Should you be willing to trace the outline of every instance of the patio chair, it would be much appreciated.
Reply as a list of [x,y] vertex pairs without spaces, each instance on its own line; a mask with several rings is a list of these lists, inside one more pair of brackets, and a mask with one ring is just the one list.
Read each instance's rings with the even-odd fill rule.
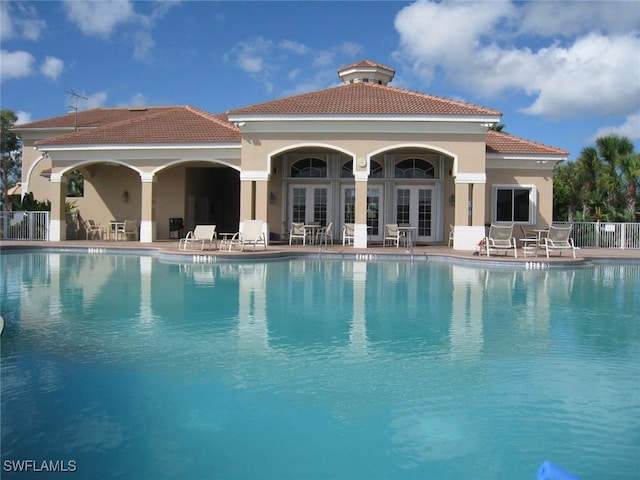
[[130,236],[134,240],[138,241],[138,229],[137,220],[125,220],[123,226],[121,233],[122,233],[125,240],[129,240]]
[[266,251],[266,238],[264,232],[262,231],[264,222],[261,220],[245,220],[240,231],[235,234],[229,241],[225,243],[225,247],[230,251],[235,248],[243,252],[245,246],[252,245],[254,252],[257,245],[262,245]]
[[454,239],[454,225],[450,224],[450,228],[448,240],[448,247],[450,247],[453,245]]
[[354,224],[352,223],[346,223],[343,227],[343,246],[349,244],[347,245],[352,245],[354,240]]
[[331,243],[333,246],[333,222],[330,222],[327,226],[319,228],[316,234],[316,243],[320,245],[324,242],[324,244]]
[[213,243],[217,249],[217,238],[216,225],[197,225],[193,231],[187,232],[186,236],[179,241],[179,250],[196,249],[202,251],[206,242],[210,250]]
[[515,237],[513,237],[513,225],[501,225],[491,224],[489,234],[479,243],[479,252],[481,255],[483,250],[486,251],[487,256],[489,257],[491,253],[496,253],[500,251],[504,251],[506,255],[509,250],[513,250],[515,259],[517,256],[517,245]]
[[387,246],[386,245],[387,241],[395,243],[398,248],[403,241],[407,245],[406,232],[399,229],[398,224],[385,224],[384,229],[383,247]]
[[541,239],[541,247],[545,247],[547,259],[548,258],[550,251],[559,251],[560,257],[563,251],[568,250],[572,250],[573,258],[577,258],[575,252],[577,248],[575,246],[572,238],[570,237],[573,225],[565,226],[555,226],[551,225],[548,230],[547,236],[542,238]]
[[104,239],[104,229],[102,225],[98,224],[93,220],[87,220],[84,222],[86,234],[86,239],[88,240],[91,238],[96,238],[100,240]]
[[302,239],[303,245],[306,245],[307,232],[303,223],[294,222],[291,224],[291,228],[289,232],[289,245],[292,245],[292,241],[295,239]]

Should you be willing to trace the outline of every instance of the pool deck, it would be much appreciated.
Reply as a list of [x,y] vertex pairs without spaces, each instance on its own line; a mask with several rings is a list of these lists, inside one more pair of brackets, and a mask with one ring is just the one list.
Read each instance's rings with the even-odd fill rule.
[[548,266],[558,263],[563,264],[578,264],[596,260],[607,259],[613,261],[623,261],[628,258],[640,261],[640,249],[599,249],[593,248],[577,249],[575,261],[570,252],[565,250],[560,256],[558,252],[553,252],[548,260],[543,250],[539,251],[538,256],[523,257],[522,250],[518,250],[518,259],[514,258],[513,252],[495,254],[488,257],[484,254],[479,256],[473,251],[459,251],[442,245],[428,246],[419,245],[410,250],[405,247],[397,247],[375,245],[365,249],[358,249],[340,244],[329,245],[321,248],[317,245],[291,245],[280,243],[271,243],[266,250],[259,246],[254,253],[251,247],[242,252],[236,251],[229,252],[216,249],[192,250],[180,250],[177,239],[145,243],[130,241],[74,240],[58,242],[36,241],[0,241],[0,251],[25,248],[74,249],[86,250],[90,253],[127,250],[153,250],[164,255],[182,255],[194,257],[194,261],[248,260],[252,258],[280,258],[288,256],[322,256],[342,258],[363,259],[406,258],[411,259],[431,257],[448,257],[454,259],[478,262],[501,263],[529,265],[538,263]]

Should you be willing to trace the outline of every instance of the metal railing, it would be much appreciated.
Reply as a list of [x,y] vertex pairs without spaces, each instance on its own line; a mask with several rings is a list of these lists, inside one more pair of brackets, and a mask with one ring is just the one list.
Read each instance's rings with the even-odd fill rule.
[[[612,222],[574,222],[571,235],[577,247],[619,249],[640,249],[640,223]],[[554,222],[554,225],[569,225],[569,222]]]
[[49,240],[49,224],[50,212],[46,211],[5,211],[0,213],[0,238],[4,240]]

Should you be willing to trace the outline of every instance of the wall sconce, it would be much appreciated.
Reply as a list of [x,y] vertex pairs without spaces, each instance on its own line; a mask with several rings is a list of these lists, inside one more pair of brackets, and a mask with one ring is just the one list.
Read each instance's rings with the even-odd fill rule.
[[276,199],[275,194],[272,192],[270,192],[268,200],[269,204],[272,205],[275,203]]
[[129,200],[129,195],[128,191],[125,190],[122,194],[122,198],[123,202],[127,203]]
[[449,199],[449,202],[452,207],[455,206],[455,196],[456,195],[452,194]]

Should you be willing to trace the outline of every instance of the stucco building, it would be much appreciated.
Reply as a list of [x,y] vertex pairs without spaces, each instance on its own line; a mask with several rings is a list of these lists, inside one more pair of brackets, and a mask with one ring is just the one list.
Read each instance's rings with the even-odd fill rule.
[[[552,223],[552,167],[567,158],[567,151],[489,129],[501,120],[501,112],[493,109],[390,86],[395,70],[367,60],[339,68],[340,86],[240,108],[214,115],[190,106],[173,106],[93,109],[15,126],[24,143],[22,190],[52,203],[50,240],[65,240],[65,201],[72,200],[83,218],[107,225],[111,219],[134,219],[139,222],[141,242],[170,238],[170,218],[183,218],[185,230],[197,224],[216,224],[220,232],[235,232],[244,219],[263,219],[271,239],[287,232],[292,222],[334,224],[337,240],[344,223],[355,223],[355,247],[381,242],[385,223],[412,224],[418,244],[447,243],[450,224],[455,226],[454,249],[473,249],[484,233],[486,223],[503,222],[529,227],[544,227]],[[68,199],[66,180],[70,173],[80,171],[84,180],[83,196]]]

